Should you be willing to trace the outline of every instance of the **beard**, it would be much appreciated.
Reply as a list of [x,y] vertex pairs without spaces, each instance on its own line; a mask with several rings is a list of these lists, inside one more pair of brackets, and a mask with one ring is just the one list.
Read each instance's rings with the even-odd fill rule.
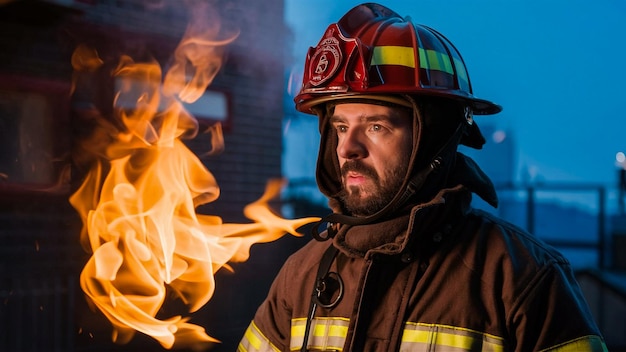
[[[404,179],[407,174],[408,164],[408,156],[402,160],[399,167],[389,168],[384,173],[382,179],[375,169],[362,163],[361,161],[347,161],[341,168],[341,172],[344,188],[338,196],[345,209],[351,216],[363,217],[372,215],[381,210],[390,203],[399,191]],[[346,174],[351,171],[357,172],[368,178],[372,182],[362,186],[352,186],[346,187],[345,182]]]

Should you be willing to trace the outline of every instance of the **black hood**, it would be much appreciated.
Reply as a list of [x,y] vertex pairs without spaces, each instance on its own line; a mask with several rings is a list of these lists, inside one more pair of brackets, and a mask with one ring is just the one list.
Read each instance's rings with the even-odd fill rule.
[[[413,141],[408,171],[400,190],[388,208],[392,212],[401,208],[410,208],[411,204],[415,204],[427,201],[450,183],[451,171],[457,162],[457,148],[460,143],[476,148],[482,148],[485,140],[474,121],[467,122],[465,107],[458,102],[445,99],[419,97],[419,101],[407,96],[405,98],[413,108]],[[336,133],[328,121],[334,110],[332,105],[318,111],[321,140],[317,163],[316,177],[320,191],[329,198],[329,204],[334,213],[341,214],[345,213],[338,196],[342,190],[341,173],[336,151],[338,141]],[[476,169],[484,179],[491,183],[474,162],[471,160],[472,169]],[[465,156],[459,162],[469,165]],[[359,101],[364,102],[362,96]],[[372,102],[378,104],[382,102]]]

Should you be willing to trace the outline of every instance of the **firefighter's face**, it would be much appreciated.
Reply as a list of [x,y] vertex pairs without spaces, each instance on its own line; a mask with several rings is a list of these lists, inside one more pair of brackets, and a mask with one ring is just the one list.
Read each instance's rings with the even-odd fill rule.
[[412,119],[408,110],[404,109],[363,103],[348,103],[336,105],[330,121],[338,137],[337,155],[341,169],[343,189],[341,199],[346,209],[354,216],[365,216],[373,214],[390,202],[398,191],[406,175],[412,146]]

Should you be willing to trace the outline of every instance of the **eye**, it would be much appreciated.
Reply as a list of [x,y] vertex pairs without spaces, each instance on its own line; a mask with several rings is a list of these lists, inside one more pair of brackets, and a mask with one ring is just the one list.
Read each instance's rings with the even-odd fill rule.
[[336,128],[337,133],[345,133],[347,131],[347,127],[344,125],[335,125],[335,130]]
[[379,132],[383,130],[383,126],[379,124],[374,124],[370,126],[370,130],[373,132]]

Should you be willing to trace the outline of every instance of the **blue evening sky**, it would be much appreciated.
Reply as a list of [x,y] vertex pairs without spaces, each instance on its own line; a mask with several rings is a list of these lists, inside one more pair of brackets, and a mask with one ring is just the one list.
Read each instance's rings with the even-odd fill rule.
[[[624,36],[626,32],[626,2],[622,0],[467,0],[425,0],[415,1],[394,0],[379,2],[404,16],[409,15],[415,21],[435,28],[449,38],[461,53],[468,68],[475,96],[493,101],[503,106],[503,112],[493,116],[477,116],[478,125],[492,124],[512,135],[517,146],[518,178],[527,169],[545,182],[584,182],[601,183],[613,187],[616,182],[616,153],[626,150],[625,127],[626,53]],[[294,33],[295,71],[301,70],[308,47],[315,46],[329,23],[335,22],[346,12],[362,1],[342,0],[285,0],[286,21]]]

